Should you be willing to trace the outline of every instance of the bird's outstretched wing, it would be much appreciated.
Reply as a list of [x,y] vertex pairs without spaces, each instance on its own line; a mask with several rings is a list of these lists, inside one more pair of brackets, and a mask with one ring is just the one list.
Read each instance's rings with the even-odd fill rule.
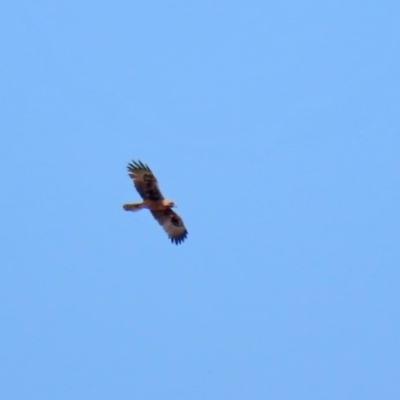
[[133,181],[135,187],[138,192],[143,199],[146,200],[158,201],[163,199],[163,196],[157,184],[157,180],[148,166],[140,161],[133,161],[127,165],[129,175]]
[[150,211],[154,217],[159,223],[163,228],[168,235],[171,241],[176,244],[179,244],[184,241],[188,233],[180,216],[171,209],[167,209],[162,211]]

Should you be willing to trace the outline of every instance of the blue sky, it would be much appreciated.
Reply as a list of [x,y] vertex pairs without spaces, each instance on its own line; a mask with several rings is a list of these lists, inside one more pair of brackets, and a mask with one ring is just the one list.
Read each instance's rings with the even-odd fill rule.
[[[1,169],[2,179],[0,277],[0,375],[2,399],[171,399],[380,400],[400,398],[399,244],[400,46],[400,3],[393,1],[290,1],[116,2],[5,1],[0,7]],[[125,213],[121,204],[139,199],[126,173],[126,163],[139,158],[153,169],[165,196],[174,199],[189,231],[187,242],[174,246],[148,212]]]

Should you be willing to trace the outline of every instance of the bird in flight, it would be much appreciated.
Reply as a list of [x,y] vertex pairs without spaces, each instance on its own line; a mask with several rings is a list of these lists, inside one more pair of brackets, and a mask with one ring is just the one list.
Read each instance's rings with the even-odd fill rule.
[[140,161],[134,161],[128,164],[128,173],[133,182],[136,189],[142,198],[142,202],[126,204],[122,205],[125,211],[137,211],[141,209],[149,209],[154,218],[156,219],[166,232],[172,243],[179,244],[184,241],[188,233],[180,216],[171,209],[176,206],[173,201],[164,198],[158,186],[157,180],[148,166]]

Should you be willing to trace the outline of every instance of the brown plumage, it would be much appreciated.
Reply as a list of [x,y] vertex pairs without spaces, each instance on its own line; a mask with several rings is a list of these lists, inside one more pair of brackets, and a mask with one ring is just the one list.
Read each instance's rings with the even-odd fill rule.
[[163,228],[172,242],[178,244],[184,241],[188,233],[179,215],[172,210],[175,205],[173,201],[164,198],[158,186],[157,180],[148,166],[139,161],[134,161],[128,164],[128,173],[132,180],[136,189],[144,201],[138,203],[124,204],[123,207],[126,211],[136,211],[145,208],[149,209],[154,217]]

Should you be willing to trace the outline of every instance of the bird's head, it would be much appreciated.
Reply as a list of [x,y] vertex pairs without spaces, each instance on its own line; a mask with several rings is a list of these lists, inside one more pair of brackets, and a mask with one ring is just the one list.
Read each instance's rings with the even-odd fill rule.
[[175,204],[174,201],[166,199],[165,198],[164,203],[166,206],[172,208],[177,206]]

